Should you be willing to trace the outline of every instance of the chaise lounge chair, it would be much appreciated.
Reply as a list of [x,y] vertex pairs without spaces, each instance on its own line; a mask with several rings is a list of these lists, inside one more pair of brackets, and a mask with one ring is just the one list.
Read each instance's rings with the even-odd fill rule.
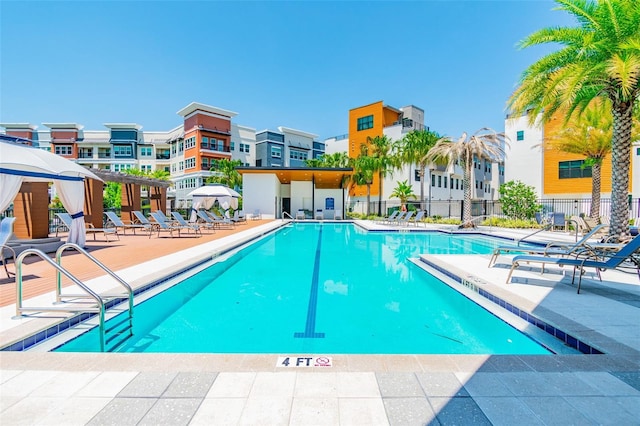
[[136,229],[141,229],[147,232],[152,232],[152,228],[151,224],[145,225],[147,224],[129,222],[125,223],[115,212],[111,211],[106,211],[105,214],[107,217],[107,223],[113,224],[113,227],[122,229],[123,232],[126,236],[126,229],[132,229],[135,236]]
[[304,210],[302,209],[298,209],[296,215],[295,219],[298,220],[302,220],[306,219],[306,215]]
[[185,229],[190,229],[194,231],[196,233],[202,234],[200,227],[200,225],[196,223],[188,223],[179,212],[175,211],[172,211],[171,213],[177,223],[177,225]]
[[426,212],[423,210],[421,210],[417,212],[415,216],[408,221],[408,223],[412,223],[413,224],[417,227],[419,223],[421,223],[422,220]]
[[[117,230],[118,229],[114,227],[102,228],[96,228],[91,224],[85,223],[85,232],[93,235],[94,241],[96,240],[96,234],[101,233],[104,235],[107,242],[110,242],[109,235],[115,235],[119,241],[119,236]],[[62,226],[70,229],[73,219],[69,213],[56,213],[56,214],[63,224]],[[56,237],[58,236],[58,232],[61,227],[60,225],[56,227]]]
[[[7,268],[7,259],[12,257],[15,266],[16,254],[14,249],[8,246],[7,243],[13,234],[13,228],[15,217],[7,217],[3,218],[0,224],[0,260],[3,265],[8,278],[10,278],[10,273]],[[5,256],[5,251],[6,251],[9,256]]]
[[[157,230],[158,236],[159,237],[161,231],[166,231],[170,232],[171,239],[173,236],[173,232],[177,230],[179,238],[181,235],[181,229],[194,229],[189,226],[185,227],[181,225],[177,224],[175,225],[169,222],[165,221],[163,217],[157,212],[153,212],[149,214],[151,215],[155,222],[154,225],[154,229]],[[151,238],[151,232],[150,235]]]
[[572,285],[575,280],[576,269],[579,269],[580,276],[576,293],[580,292],[583,268],[588,267],[596,268],[596,271],[601,281],[600,270],[614,269],[620,267],[626,261],[630,261],[634,265],[640,279],[640,253],[636,253],[640,250],[640,235],[634,238],[629,242],[621,246],[620,250],[614,251],[602,251],[595,253],[594,252],[577,257],[560,257],[540,256],[522,255],[514,257],[511,268],[508,275],[506,283],[510,282],[513,271],[520,266],[521,263],[537,263],[548,264],[555,264],[559,266],[574,266],[572,281]]
[[397,225],[400,226],[407,226],[409,222],[415,213],[416,212],[412,210],[408,212],[402,217],[397,220]]
[[573,254],[578,250],[582,250],[586,248],[585,244],[598,233],[600,233],[602,228],[606,227],[606,225],[599,225],[586,234],[578,241],[574,244],[564,244],[557,242],[552,242],[543,247],[526,247],[517,245],[501,246],[495,248],[489,262],[488,267],[494,266],[497,259],[500,254],[514,252],[526,253],[532,255],[536,254],[546,256],[552,255],[557,256],[567,256]]

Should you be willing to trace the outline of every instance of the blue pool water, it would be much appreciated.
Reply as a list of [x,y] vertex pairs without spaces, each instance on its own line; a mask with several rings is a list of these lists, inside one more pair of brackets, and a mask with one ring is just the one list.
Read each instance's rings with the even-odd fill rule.
[[[297,353],[456,354],[545,354],[549,352],[534,341],[413,264],[406,259],[426,253],[489,253],[502,241],[478,236],[431,233],[368,233],[351,224],[293,224],[262,239],[135,307],[134,336],[113,350],[118,352]],[[60,347],[57,351],[99,351],[97,331],[94,329]]]

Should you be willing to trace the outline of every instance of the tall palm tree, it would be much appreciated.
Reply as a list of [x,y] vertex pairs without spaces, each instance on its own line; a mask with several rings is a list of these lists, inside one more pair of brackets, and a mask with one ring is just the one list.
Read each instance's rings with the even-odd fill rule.
[[504,133],[497,133],[493,130],[488,128],[482,128],[469,137],[465,132],[456,142],[446,138],[441,139],[429,152],[425,159],[428,163],[445,164],[451,169],[456,163],[461,166],[463,170],[463,187],[464,193],[463,222],[462,227],[473,227],[471,205],[472,196],[471,191],[471,178],[474,159],[482,160],[497,161],[504,160],[506,140]]
[[431,163],[428,156],[431,149],[435,146],[438,141],[442,139],[440,135],[436,132],[424,129],[426,130],[415,130],[410,132],[402,139],[400,147],[400,160],[402,164],[417,165],[418,169],[418,173],[420,180],[420,195],[421,209],[425,209],[424,203],[425,201],[424,193],[425,173],[427,168]]
[[350,177],[351,186],[359,185],[357,186],[366,185],[367,189],[367,194],[366,211],[367,217],[370,213],[370,188],[373,182],[373,177],[376,170],[376,161],[372,156],[368,155],[368,149],[366,145],[362,145],[360,154],[357,158],[352,158],[350,166],[354,169]]
[[537,31],[520,42],[521,48],[550,43],[559,44],[562,48],[544,57],[527,68],[521,76],[519,86],[508,101],[509,108],[516,114],[529,113],[530,122],[534,123],[537,115],[542,113],[542,118],[546,123],[558,110],[567,110],[567,121],[574,112],[582,113],[594,98],[605,98],[610,100],[613,119],[612,146],[612,198],[610,235],[618,238],[629,234],[628,208],[627,201],[629,183],[632,113],[640,98],[640,3],[636,0],[555,0],[559,9],[573,15],[578,23],[578,27],[550,27]]
[[396,167],[398,162],[393,154],[394,150],[394,145],[392,139],[384,135],[383,136],[367,137],[367,142],[371,148],[372,154],[376,161],[376,171],[378,175],[379,195],[378,212],[378,216],[382,216],[382,210],[381,210],[383,194],[383,181],[386,176],[393,172]]

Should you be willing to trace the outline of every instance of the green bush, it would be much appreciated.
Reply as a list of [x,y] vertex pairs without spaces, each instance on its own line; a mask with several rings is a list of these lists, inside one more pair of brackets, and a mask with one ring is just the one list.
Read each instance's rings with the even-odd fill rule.
[[537,203],[537,199],[534,188],[519,181],[510,181],[504,184],[499,187],[500,200],[502,207],[502,212],[507,216],[514,219],[533,219],[536,212],[540,211],[542,206]]

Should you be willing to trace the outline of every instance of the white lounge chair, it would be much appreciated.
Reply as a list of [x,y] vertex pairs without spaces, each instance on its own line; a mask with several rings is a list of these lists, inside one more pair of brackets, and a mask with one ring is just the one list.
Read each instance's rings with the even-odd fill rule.
[[319,220],[323,220],[324,218],[324,214],[322,209],[316,209],[316,210],[315,214],[314,219]]
[[296,213],[296,220],[300,219],[302,220],[306,219],[306,215],[304,210],[302,209],[298,209]]

